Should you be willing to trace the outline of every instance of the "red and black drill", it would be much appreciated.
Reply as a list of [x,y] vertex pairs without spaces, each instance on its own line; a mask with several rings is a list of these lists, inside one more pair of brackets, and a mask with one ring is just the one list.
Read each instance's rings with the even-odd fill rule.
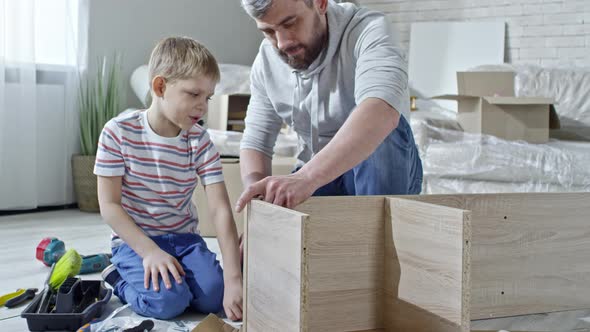
[[[36,249],[36,258],[47,266],[50,266],[55,263],[64,255],[66,251],[64,242],[54,237],[47,237],[42,239]],[[103,253],[94,255],[82,256],[82,262],[80,274],[86,274],[100,272],[106,268],[110,263],[110,259],[112,255]]]

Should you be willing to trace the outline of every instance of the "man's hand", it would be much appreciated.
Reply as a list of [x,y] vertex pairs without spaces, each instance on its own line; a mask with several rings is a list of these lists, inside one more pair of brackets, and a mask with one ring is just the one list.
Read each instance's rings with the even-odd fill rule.
[[242,281],[239,277],[234,279],[226,280],[225,282],[225,286],[223,302],[223,306],[227,317],[233,321],[242,320],[242,311],[243,303],[242,305],[243,298]]
[[236,212],[241,212],[248,202],[257,197],[267,202],[277,205],[289,208],[293,208],[308,199],[320,186],[317,182],[304,174],[300,171],[286,176],[270,176],[248,186],[237,201],[236,208]]
[[149,290],[150,279],[154,291],[159,292],[159,276],[160,274],[167,289],[172,287],[169,275],[169,272],[173,276],[177,284],[181,284],[182,280],[181,275],[185,277],[185,273],[179,262],[173,257],[161,249],[157,248],[150,252],[143,258],[144,276],[144,287]]

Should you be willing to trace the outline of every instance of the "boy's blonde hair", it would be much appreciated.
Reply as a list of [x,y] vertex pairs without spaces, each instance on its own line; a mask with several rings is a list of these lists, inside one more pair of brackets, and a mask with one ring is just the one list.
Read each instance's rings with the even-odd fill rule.
[[149,73],[150,83],[157,76],[162,76],[169,82],[181,79],[186,79],[196,75],[204,75],[218,82],[220,78],[220,73],[217,61],[207,48],[198,42],[191,38],[185,37],[169,37],[162,40],[156,45],[151,54],[149,62]]

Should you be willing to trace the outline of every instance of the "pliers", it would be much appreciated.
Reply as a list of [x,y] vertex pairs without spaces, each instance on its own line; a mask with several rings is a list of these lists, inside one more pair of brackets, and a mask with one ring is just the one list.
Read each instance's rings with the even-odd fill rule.
[[0,306],[4,305],[8,308],[12,308],[26,301],[34,298],[38,290],[39,289],[33,288],[28,289],[18,289],[17,291],[0,296]]

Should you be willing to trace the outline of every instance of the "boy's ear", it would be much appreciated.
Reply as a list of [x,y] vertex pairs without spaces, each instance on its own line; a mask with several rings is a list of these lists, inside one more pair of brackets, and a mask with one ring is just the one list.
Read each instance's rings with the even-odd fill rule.
[[157,97],[162,97],[164,94],[166,87],[166,80],[161,76],[156,76],[152,81],[152,87],[151,87],[154,93]]

